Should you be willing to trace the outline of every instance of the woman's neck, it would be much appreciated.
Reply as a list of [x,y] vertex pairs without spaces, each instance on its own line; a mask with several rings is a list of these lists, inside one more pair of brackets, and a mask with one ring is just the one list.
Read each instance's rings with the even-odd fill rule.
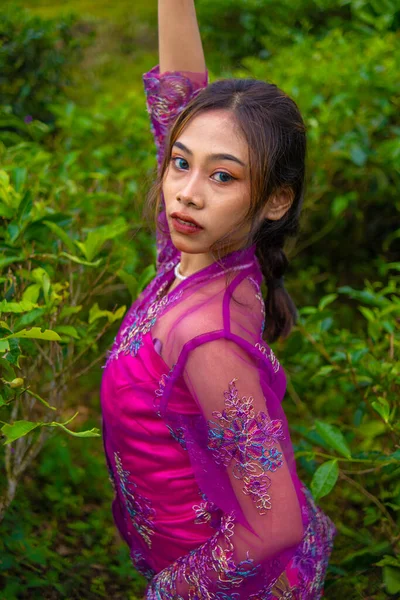
[[215,259],[209,253],[203,254],[193,254],[181,252],[180,263],[179,271],[181,275],[185,277],[189,276],[198,271],[214,263]]

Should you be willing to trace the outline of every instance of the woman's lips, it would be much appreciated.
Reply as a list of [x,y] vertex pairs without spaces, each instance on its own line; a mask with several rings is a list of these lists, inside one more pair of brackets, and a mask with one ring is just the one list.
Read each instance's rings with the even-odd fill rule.
[[199,233],[203,228],[197,225],[190,222],[186,222],[177,217],[172,217],[172,223],[175,230],[181,233],[190,234]]
[[187,223],[191,223],[195,225],[200,228],[202,228],[202,226],[192,217],[186,214],[178,212],[175,212],[171,214],[171,218],[176,218]]

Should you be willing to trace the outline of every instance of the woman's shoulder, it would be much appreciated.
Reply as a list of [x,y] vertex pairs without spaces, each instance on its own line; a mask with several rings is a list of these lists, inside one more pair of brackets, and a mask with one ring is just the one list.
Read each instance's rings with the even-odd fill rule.
[[251,277],[236,278],[227,283],[223,275],[217,279],[211,280],[194,290],[187,297],[182,299],[173,324],[174,330],[174,337],[183,345],[192,340],[202,341],[203,337],[213,335],[207,339],[231,339],[236,335],[243,338],[253,344],[259,341],[262,330],[264,318],[264,303],[256,280]]

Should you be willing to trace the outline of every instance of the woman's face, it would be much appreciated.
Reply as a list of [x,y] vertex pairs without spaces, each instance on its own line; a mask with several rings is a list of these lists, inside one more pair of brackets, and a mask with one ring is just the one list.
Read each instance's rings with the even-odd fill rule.
[[[176,248],[182,252],[193,254],[207,254],[212,244],[233,230],[244,218],[249,208],[250,200],[249,156],[247,143],[240,132],[231,112],[226,110],[213,110],[197,116],[190,121],[173,146],[170,161],[164,176],[162,188],[164,196],[168,223],[172,241]],[[234,237],[230,237],[229,242],[223,253],[233,251],[243,245],[243,236],[251,227],[246,223]],[[193,218],[202,229],[181,231],[174,213],[180,213],[182,217]]]

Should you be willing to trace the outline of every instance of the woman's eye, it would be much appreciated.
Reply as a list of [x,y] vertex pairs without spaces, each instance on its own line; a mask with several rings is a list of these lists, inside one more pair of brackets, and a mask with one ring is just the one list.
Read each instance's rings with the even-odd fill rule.
[[188,166],[188,162],[184,159],[179,157],[174,157],[171,159],[175,167],[180,170],[186,170]]
[[218,181],[220,183],[228,183],[235,179],[231,175],[225,172],[217,172],[213,174],[215,175],[213,176],[221,176],[215,181]]

